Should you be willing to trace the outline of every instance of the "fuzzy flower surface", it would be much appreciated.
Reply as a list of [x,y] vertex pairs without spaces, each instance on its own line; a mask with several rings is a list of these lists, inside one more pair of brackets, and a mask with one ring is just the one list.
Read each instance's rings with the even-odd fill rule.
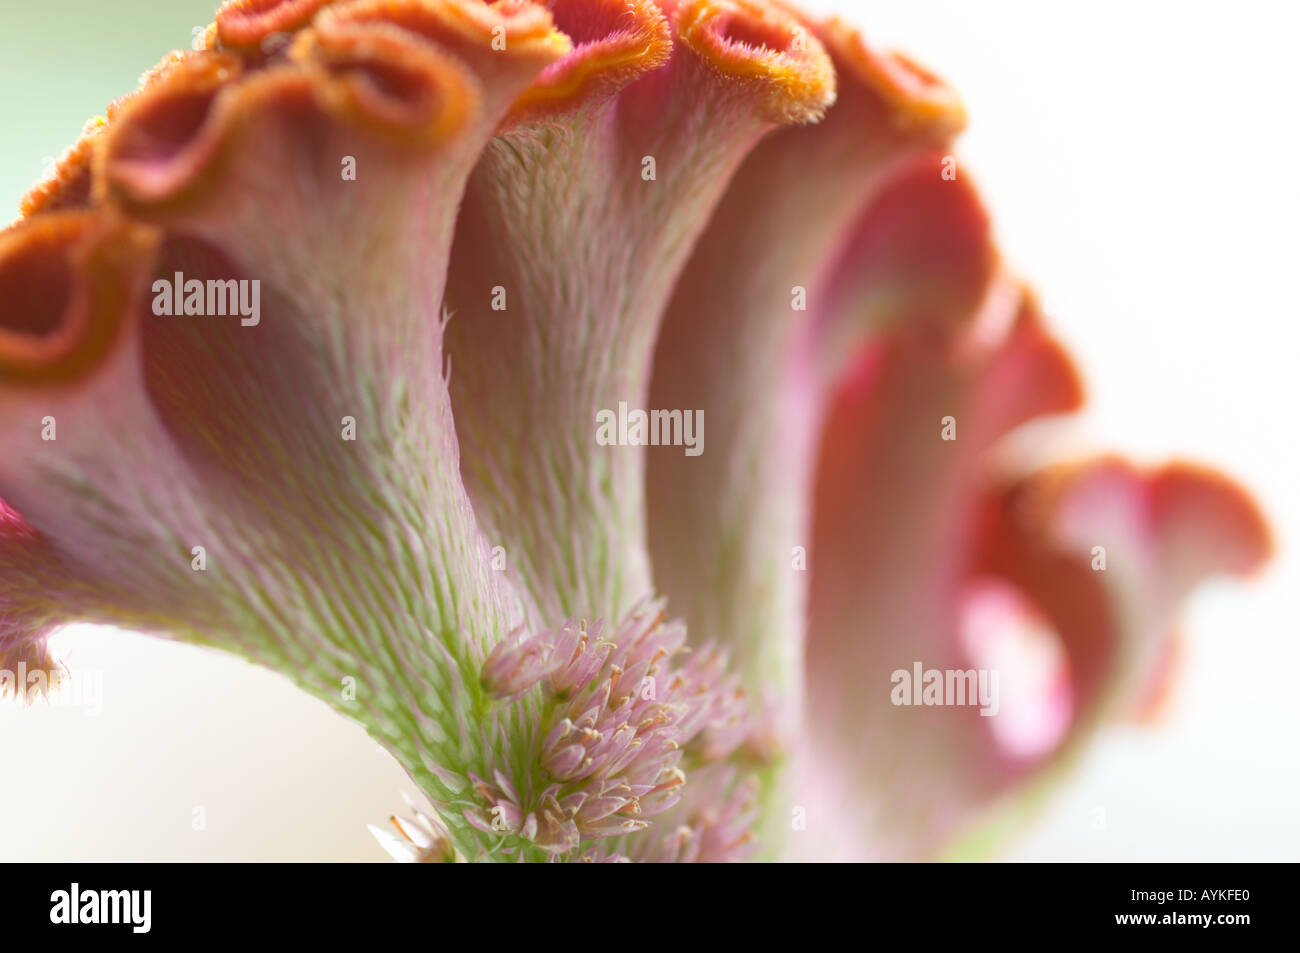
[[[0,237],[0,692],[30,698],[58,682],[49,633],[69,621],[95,621],[227,651],[276,671],[360,724],[403,765],[427,801],[374,833],[396,860],[547,862],[925,859],[990,853],[1107,724],[1149,707],[1169,677],[1179,606],[1205,577],[1249,574],[1269,557],[1270,531],[1250,497],[1223,475],[1189,462],[1142,466],[1113,457],[1016,467],[999,448],[1025,424],[1081,407],[1082,380],[1027,287],[997,252],[987,211],[954,154],[966,114],[956,94],[933,73],[838,21],[817,21],[775,0],[229,0],[193,50],[171,54],[90,124]],[[998,713],[967,706],[900,708],[894,688],[900,670],[983,671],[1037,632],[1058,647],[1036,672],[1005,664]]]

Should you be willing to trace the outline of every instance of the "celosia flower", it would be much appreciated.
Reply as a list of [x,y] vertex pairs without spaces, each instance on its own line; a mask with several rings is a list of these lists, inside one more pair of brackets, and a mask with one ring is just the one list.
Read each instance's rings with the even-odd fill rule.
[[[230,0],[196,51],[170,56],[87,130],[0,240],[0,668],[52,672],[48,633],[71,619],[116,624],[234,652],[282,673],[360,723],[399,759],[433,807],[376,834],[399,860],[713,861],[757,857],[929,857],[981,849],[1105,722],[1143,701],[1162,677],[1178,602],[1209,572],[1247,573],[1268,555],[1268,532],[1249,499],[1222,477],[1182,464],[1146,471],[1113,459],[1017,473],[995,451],[1013,427],[1081,404],[1077,373],[992,245],[986,213],[951,153],[965,114],[951,89],[906,58],[878,53],[856,32],[766,0]],[[1018,678],[1019,717],[983,718],[973,707],[897,711],[890,679],[913,663],[965,671],[1023,628],[1055,629],[1065,653],[1045,679]],[[597,440],[596,420],[625,408],[656,409],[669,446]],[[683,454],[680,429],[687,413],[709,442]]]
[[396,836],[388,831],[370,824],[371,833],[396,861],[407,863],[452,863],[460,859],[444,827],[438,819],[423,812],[408,795],[407,805],[413,816],[409,818],[390,817],[390,823],[400,836]]

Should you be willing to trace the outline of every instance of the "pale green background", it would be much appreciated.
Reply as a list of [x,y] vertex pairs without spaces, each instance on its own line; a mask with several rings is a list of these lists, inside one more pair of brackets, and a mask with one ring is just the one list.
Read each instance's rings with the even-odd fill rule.
[[110,100],[134,88],[140,75],[170,51],[190,44],[192,28],[209,24],[215,5],[209,0],[0,0],[0,123],[4,146],[0,156],[0,220],[7,221],[17,215],[18,200],[28,187],[43,176],[44,157],[57,157],[78,135],[86,119],[102,114]]

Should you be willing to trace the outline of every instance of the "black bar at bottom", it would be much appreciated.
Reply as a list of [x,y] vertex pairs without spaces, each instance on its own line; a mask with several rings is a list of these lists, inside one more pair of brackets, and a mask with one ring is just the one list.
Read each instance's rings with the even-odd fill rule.
[[280,865],[49,864],[7,866],[0,948],[18,950],[22,938],[98,940],[113,934],[132,943],[155,940],[336,942],[353,936],[366,943],[454,942],[467,936],[495,945],[611,942],[630,945],[722,940],[728,949],[757,930],[763,943],[803,939],[862,945],[898,934],[914,936],[920,950],[937,940],[1022,941],[1030,930],[1045,940],[1102,936],[1167,937],[1180,944],[1195,936],[1218,943],[1266,935],[1296,936],[1291,898],[1296,871],[1289,865],[1187,864],[1017,864],[808,866],[744,865],[712,870],[631,866],[534,876],[466,869],[417,870],[405,865]]

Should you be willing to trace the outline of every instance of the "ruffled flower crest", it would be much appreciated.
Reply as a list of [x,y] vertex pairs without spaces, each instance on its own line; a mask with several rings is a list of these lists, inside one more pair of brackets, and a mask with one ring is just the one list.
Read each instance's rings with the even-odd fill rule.
[[[786,849],[797,856],[916,857],[986,841],[1001,808],[1017,808],[1108,720],[1149,699],[1163,674],[1178,604],[1205,575],[1248,572],[1268,556],[1268,531],[1251,501],[1222,476],[1182,464],[1145,469],[1112,459],[1027,473],[998,466],[998,444],[1021,423],[1080,406],[1080,380],[1026,290],[996,254],[985,210],[964,173],[948,176],[965,111],[946,84],[905,57],[879,52],[853,30],[766,0],[230,0],[194,50],[170,55],[85,130],[0,240],[0,668],[56,675],[47,637],[63,621],[102,621],[227,650],[274,668],[360,723],[393,752],[431,802],[379,838],[399,860],[717,861]],[[1055,629],[1065,658],[1050,700],[1068,699],[1059,737],[1027,754],[978,718],[890,709],[880,681],[921,653],[933,665],[971,663],[968,617],[974,604]],[[594,417],[619,406],[699,409],[708,418],[708,453],[598,444]],[[808,819],[802,836],[785,832],[792,805]],[[1113,560],[1104,576],[1089,565],[1099,543]],[[951,416],[961,437],[945,443],[934,432]]]
[[[392,751],[438,804],[451,801],[483,758],[465,733],[480,715],[479,668],[490,646],[513,625],[518,600],[493,570],[463,489],[441,353],[443,284],[459,196],[482,147],[538,72],[570,49],[542,7],[445,1],[338,5],[318,10],[272,53],[254,37],[286,29],[279,6],[231,4],[219,15],[212,49],[170,57],[98,125],[26,203],[27,217],[2,237],[0,283],[19,289],[0,324],[0,492],[5,500],[3,609],[5,648],[35,645],[57,622],[78,619],[112,623],[227,649],[276,669],[363,724]],[[182,303],[215,288],[236,295],[244,311],[193,313]],[[448,808],[458,849],[480,852],[473,830]]]

